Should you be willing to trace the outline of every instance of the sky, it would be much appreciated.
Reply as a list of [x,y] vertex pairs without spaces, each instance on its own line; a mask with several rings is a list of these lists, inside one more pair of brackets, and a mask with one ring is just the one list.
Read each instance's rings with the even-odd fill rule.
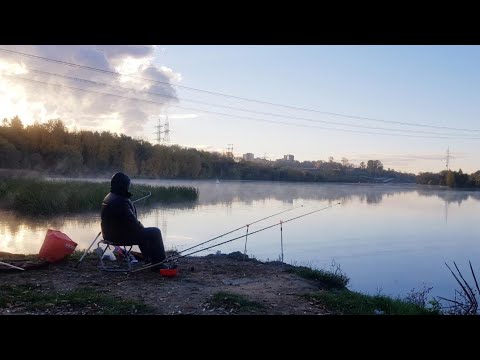
[[408,172],[440,171],[445,169],[447,147],[450,153],[450,168],[470,173],[480,169],[477,150],[480,142],[480,46],[307,46],[181,45],[68,45],[30,46],[0,45],[0,118],[20,117],[25,125],[60,118],[73,130],[104,130],[126,134],[135,138],[156,142],[157,125],[168,117],[170,132],[170,143],[210,151],[226,151],[231,143],[236,157],[248,152],[273,160],[292,153],[298,161],[347,158],[354,165],[373,159],[381,160],[385,167]]

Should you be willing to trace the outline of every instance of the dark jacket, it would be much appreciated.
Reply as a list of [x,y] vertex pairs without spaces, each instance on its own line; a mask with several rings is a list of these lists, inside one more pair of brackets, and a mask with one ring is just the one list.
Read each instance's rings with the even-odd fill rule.
[[113,176],[111,191],[105,198],[102,203],[101,216],[101,226],[103,237],[105,240],[121,244],[127,244],[133,241],[136,236],[143,226],[137,218],[137,214],[135,206],[129,198],[132,195],[128,192],[130,184],[130,179],[126,175],[119,173],[123,176]]

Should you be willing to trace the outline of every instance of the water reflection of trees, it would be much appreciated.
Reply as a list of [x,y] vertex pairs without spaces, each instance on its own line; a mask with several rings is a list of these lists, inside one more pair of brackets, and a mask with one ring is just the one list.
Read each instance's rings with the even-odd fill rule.
[[74,216],[37,217],[26,216],[12,211],[0,211],[0,216],[1,220],[0,225],[9,233],[14,235],[20,231],[24,226],[28,226],[29,229],[33,231],[42,231],[49,228],[55,229],[62,228],[66,222],[74,223],[76,227],[81,228],[89,227],[93,223],[99,221],[99,218],[97,214],[90,213],[78,214]]
[[[294,201],[313,200],[323,201],[331,204],[338,202],[356,202],[371,204],[379,204],[386,198],[401,194],[414,193],[421,197],[437,197],[447,203],[461,203],[469,199],[480,201],[480,191],[466,191],[414,185],[327,184],[313,184],[258,182],[223,182],[219,184],[203,181],[183,182],[171,182],[177,185],[193,186],[199,189],[200,195],[198,201],[172,204],[158,204],[147,206],[138,202],[137,207],[140,217],[156,216],[163,215],[164,210],[175,213],[185,210],[192,210],[199,206],[223,205],[227,210],[231,208],[233,203],[238,202],[249,205],[255,202],[264,202],[270,200],[275,200],[294,205]],[[45,218],[30,217],[9,211],[0,211],[0,223],[1,227],[0,236],[4,231],[15,235],[24,225],[34,231],[43,231],[48,228],[62,228],[67,224],[77,228],[100,227],[100,212],[78,214],[66,216],[57,216]]]
[[156,180],[136,179],[135,182],[151,185],[170,186],[191,186],[199,189],[200,196],[198,201],[172,204],[159,204],[145,208],[147,212],[162,207],[182,209],[191,209],[198,205],[209,205],[224,204],[229,206],[233,203],[238,202],[249,205],[257,201],[276,200],[291,204],[296,200],[316,200],[332,202],[337,201],[343,201],[347,202],[357,200],[362,203],[373,204],[378,204],[382,202],[383,198],[416,191],[418,195],[428,197],[436,196],[449,203],[454,202],[460,203],[470,198],[480,201],[480,191],[462,190],[454,190],[441,187],[435,187],[411,184],[390,184],[386,185],[372,184],[351,184],[317,183],[270,182],[256,181],[224,181],[218,185],[214,181],[190,180]]
[[472,190],[459,190],[443,189],[439,190],[438,188],[426,188],[422,189],[417,189],[416,191],[418,195],[426,197],[437,197],[448,203],[457,203],[460,205],[464,201],[470,199],[480,201],[480,191]]
[[333,202],[341,201],[346,202],[356,201],[369,204],[380,204],[385,197],[389,198],[397,195],[416,192],[420,196],[430,197],[435,196],[449,203],[454,202],[460,203],[468,199],[480,200],[480,191],[451,190],[435,188],[420,188],[416,185],[406,185],[334,184],[314,184],[280,183],[242,182],[225,182],[219,185],[201,184],[196,186],[200,190],[199,204],[206,205],[223,203],[228,204],[235,202],[241,202],[247,204],[251,204],[256,201],[271,199],[291,204],[295,201],[302,200],[315,200]]
[[[0,210],[0,237],[4,233],[15,235],[24,227],[28,227],[29,231],[46,231],[46,229],[59,229],[64,228],[67,224],[76,228],[90,228],[95,225],[100,230],[100,212],[92,212],[63,216],[60,215],[44,217],[36,217],[24,215],[13,211],[8,211]],[[184,209],[193,209],[196,204],[188,203],[183,203],[179,204],[162,206],[158,204],[149,207],[141,205],[137,207],[138,213],[141,217],[154,215],[158,215],[163,211],[171,208],[180,211]],[[3,240],[0,238],[0,242]]]
[[198,186],[200,193],[199,204],[207,204],[230,203],[238,201],[247,204],[251,204],[256,201],[265,200],[276,200],[291,204],[295,201],[302,200],[315,200],[331,202],[335,202],[340,201],[344,202],[357,201],[372,204],[380,203],[384,196],[391,196],[402,193],[416,190],[411,186],[377,186],[365,184],[360,185],[314,184],[282,183],[265,183],[253,182],[249,183],[243,182],[224,182],[219,186],[215,186],[204,184]]

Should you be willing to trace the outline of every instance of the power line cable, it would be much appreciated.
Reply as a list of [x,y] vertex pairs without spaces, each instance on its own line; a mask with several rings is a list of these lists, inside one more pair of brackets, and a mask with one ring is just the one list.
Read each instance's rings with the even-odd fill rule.
[[[328,124],[352,127],[369,129],[401,132],[410,133],[421,133],[431,135],[449,136],[450,134],[419,130],[399,129],[385,128],[337,122],[315,119],[284,115],[275,113],[265,112],[246,109],[242,108],[223,105],[209,103],[185,98],[180,98],[173,96],[142,90],[106,83],[104,83],[86,79],[54,73],[26,67],[31,71],[36,73],[59,77],[71,80],[89,83],[90,84],[122,89],[161,97],[176,100],[180,100],[197,104],[217,107],[263,115],[265,115],[289,119],[301,120],[311,122]],[[454,134],[452,135],[465,136],[465,134]]]
[[[250,120],[291,126],[321,129],[329,131],[335,131],[355,133],[360,133],[376,135],[393,136],[416,138],[447,139],[457,139],[476,140],[480,140],[480,137],[447,136],[431,136],[395,134],[372,132],[347,129],[329,128],[317,126],[313,126],[304,124],[295,124],[286,122],[255,118],[206,110],[199,109],[175,105],[168,105],[170,106],[187,110],[207,113],[217,115],[239,118],[245,120]],[[51,86],[55,86],[72,89],[73,90],[88,92],[126,99],[161,105],[165,105],[164,103],[148,100],[113,94],[80,88],[59,84],[25,78],[17,75],[8,75],[4,74],[2,75],[27,81],[45,84]]]
[[253,99],[232,95],[224,93],[216,92],[185,86],[174,84],[168,82],[141,77],[117,72],[78,64],[59,60],[21,52],[3,48],[0,48],[0,51],[32,58],[58,63],[64,65],[108,74],[118,76],[124,76],[151,82],[203,93],[251,102],[292,109],[293,110],[311,112],[334,116],[363,120],[395,124],[429,128],[461,131],[480,132],[480,129],[457,128],[442,126],[438,126],[414,123],[379,119],[333,112],[320,111],[320,110],[301,107],[288,105]]

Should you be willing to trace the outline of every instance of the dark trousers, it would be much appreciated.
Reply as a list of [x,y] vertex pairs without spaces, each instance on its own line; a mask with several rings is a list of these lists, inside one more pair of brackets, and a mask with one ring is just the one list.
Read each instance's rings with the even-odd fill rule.
[[143,255],[154,263],[163,261],[166,257],[164,247],[162,236],[160,229],[153,227],[149,227],[141,230],[135,235],[134,241],[139,247]]

